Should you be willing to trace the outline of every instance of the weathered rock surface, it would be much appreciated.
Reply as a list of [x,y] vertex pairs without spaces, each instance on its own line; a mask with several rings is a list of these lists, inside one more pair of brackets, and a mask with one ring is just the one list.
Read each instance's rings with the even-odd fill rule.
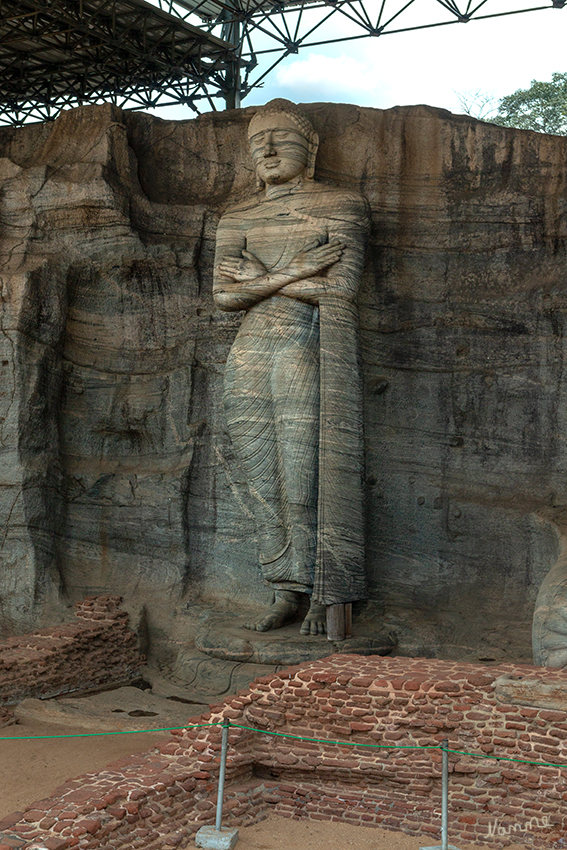
[[494,682],[496,698],[503,704],[510,704],[528,706],[553,710],[565,711],[567,706],[567,687],[560,681],[544,682],[537,678],[525,678],[521,676],[507,674],[499,677]]
[[148,729],[167,729],[180,728],[188,723],[188,717],[196,716],[202,712],[202,705],[172,700],[134,687],[121,687],[94,695],[74,698],[44,700],[31,698],[23,700],[15,709],[15,715],[18,721],[29,721],[55,724],[84,729],[103,730],[109,732]]
[[237,662],[286,666],[300,664],[336,653],[344,653],[364,655],[390,655],[395,648],[397,641],[395,634],[378,628],[373,629],[371,635],[361,634],[359,625],[356,636],[337,641],[323,640],[318,636],[299,635],[296,623],[279,628],[276,633],[245,630],[242,618],[224,613],[212,614],[202,619],[195,632],[195,647],[202,653],[213,658]]
[[[110,590],[121,595],[154,643],[167,635],[173,646],[192,636],[195,626],[187,606],[195,602],[239,610],[267,601],[258,571],[252,518],[245,488],[235,471],[220,404],[223,365],[240,317],[215,311],[210,291],[215,229],[219,216],[248,191],[254,176],[246,148],[247,110],[174,123],[101,105],[65,112],[54,124],[0,129],[0,366],[0,593],[5,631],[22,631],[59,615],[57,600]],[[321,137],[317,177],[363,191],[372,207],[373,230],[360,301],[365,399],[367,564],[372,596],[357,617],[396,628],[402,651],[493,658],[529,658],[531,619],[538,587],[557,559],[567,497],[567,411],[565,359],[567,208],[567,139],[498,127],[423,106],[382,111],[339,105],[316,104],[305,107]]]

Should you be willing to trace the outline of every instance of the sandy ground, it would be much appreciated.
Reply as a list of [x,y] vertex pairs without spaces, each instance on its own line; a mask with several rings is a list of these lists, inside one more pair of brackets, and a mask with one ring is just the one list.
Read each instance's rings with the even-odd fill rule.
[[[34,722],[24,723],[0,729],[0,742],[0,817],[22,810],[33,802],[48,796],[65,780],[102,768],[120,757],[150,749],[155,742],[163,737],[163,733],[141,733],[96,737],[42,738],[35,740],[21,740],[29,736],[77,734],[78,729]],[[416,837],[393,831],[318,821],[300,821],[271,815],[265,820],[252,826],[240,828],[240,837],[237,847],[243,850],[287,850],[345,850],[351,846],[360,850],[415,850],[440,844],[430,836]],[[481,850],[480,846],[458,844],[459,850]],[[525,845],[512,844],[506,850],[525,850]]]
[[57,786],[69,779],[91,771],[100,770],[113,761],[126,755],[149,750],[157,740],[163,739],[164,733],[144,733],[113,735],[98,737],[81,737],[23,740],[26,736],[76,735],[81,733],[80,729],[48,724],[29,722],[0,728],[0,738],[10,737],[10,740],[0,740],[0,817],[19,811],[37,800],[50,796]]
[[[319,821],[299,821],[271,815],[266,820],[254,825],[240,829],[237,847],[241,850],[281,850],[282,846],[287,850],[344,850],[353,846],[360,850],[417,850],[421,847],[438,847],[441,843],[430,836],[416,837],[396,831],[388,831],[373,827],[360,827],[344,824]],[[458,850],[481,850],[481,846],[457,843]],[[511,844],[505,850],[527,850],[523,845]],[[452,837],[449,831],[449,843]],[[484,845],[483,850],[490,845]]]

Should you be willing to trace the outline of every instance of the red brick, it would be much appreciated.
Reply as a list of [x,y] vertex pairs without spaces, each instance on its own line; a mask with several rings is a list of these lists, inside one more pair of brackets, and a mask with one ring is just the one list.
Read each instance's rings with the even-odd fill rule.
[[564,722],[567,718],[567,713],[563,711],[540,710],[539,717],[544,720],[552,722],[560,721]]
[[337,677],[335,673],[329,672],[315,672],[312,677],[315,682],[329,683],[333,683],[337,681]]
[[88,819],[83,819],[77,822],[76,826],[85,829],[85,831],[93,835],[97,832],[101,825],[99,821],[94,819],[90,819],[86,818]]
[[46,813],[44,810],[39,810],[35,809],[33,810],[26,811],[23,815],[22,819],[27,822],[36,822],[40,820],[44,817]]
[[446,693],[458,693],[460,690],[460,685],[454,682],[448,681],[439,681],[441,682],[436,682],[434,686],[436,691]]
[[471,685],[475,687],[481,687],[489,685],[493,683],[496,677],[492,675],[488,674],[471,674],[466,677],[466,681]]
[[358,676],[360,677],[353,678],[350,683],[352,686],[356,686],[364,688],[369,688],[374,682],[374,677],[370,676],[364,677],[366,676]]
[[[354,732],[367,732],[372,730],[375,728],[375,724],[371,723],[367,723],[358,721],[351,721],[350,725],[350,729]],[[400,736],[404,733],[400,733],[399,732]]]
[[126,809],[123,807],[113,807],[108,809],[108,813],[114,817],[115,819],[120,820],[126,817],[127,813]]
[[42,839],[42,842],[48,850],[66,850],[70,845],[68,838],[50,837],[46,839]]

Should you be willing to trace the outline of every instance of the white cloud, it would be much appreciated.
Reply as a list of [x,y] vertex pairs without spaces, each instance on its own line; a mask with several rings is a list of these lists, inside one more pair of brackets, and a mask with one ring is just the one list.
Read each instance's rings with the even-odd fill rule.
[[384,108],[400,104],[425,103],[458,112],[462,111],[456,92],[481,91],[499,98],[518,89],[528,87],[532,79],[550,79],[552,71],[566,71],[565,46],[567,39],[567,10],[547,10],[405,33],[394,34],[302,50],[297,56],[289,56],[266,80],[264,89],[255,92],[244,102],[251,105],[265,102],[272,97],[283,96],[296,101],[339,101]]
[[336,56],[329,56],[314,52],[281,67],[275,72],[275,83],[288,93],[291,99],[312,100],[335,100],[356,93],[359,100],[361,94],[375,93],[378,84],[370,61],[362,61],[343,53]]

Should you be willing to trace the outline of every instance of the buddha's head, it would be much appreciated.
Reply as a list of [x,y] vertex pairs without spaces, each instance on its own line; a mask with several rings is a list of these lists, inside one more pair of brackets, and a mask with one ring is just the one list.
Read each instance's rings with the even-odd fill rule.
[[248,132],[251,153],[256,171],[258,186],[280,184],[289,182],[300,176],[309,179],[313,179],[319,139],[310,121],[294,103],[284,99],[275,99],[259,109],[250,121]]

